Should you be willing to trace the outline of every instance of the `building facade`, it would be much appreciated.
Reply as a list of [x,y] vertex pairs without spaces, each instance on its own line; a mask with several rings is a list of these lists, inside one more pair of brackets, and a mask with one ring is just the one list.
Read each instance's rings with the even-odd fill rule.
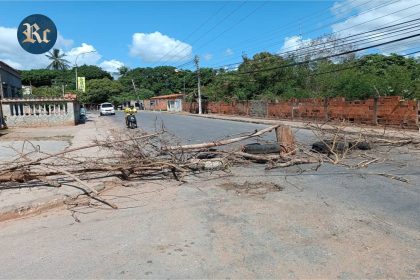
[[173,94],[169,95],[157,96],[151,98],[149,102],[149,108],[146,106],[146,109],[160,111],[170,111],[181,112],[182,110],[182,104],[184,96],[184,94]]
[[1,61],[0,62],[0,80],[2,84],[2,93],[1,91],[3,99],[19,97],[22,86],[21,77],[17,70],[14,69],[5,63]]
[[[9,99],[19,97],[22,86],[21,78],[19,72],[0,60],[0,100]],[[5,128],[6,126],[4,119],[3,114],[2,106],[0,106],[0,128]]]

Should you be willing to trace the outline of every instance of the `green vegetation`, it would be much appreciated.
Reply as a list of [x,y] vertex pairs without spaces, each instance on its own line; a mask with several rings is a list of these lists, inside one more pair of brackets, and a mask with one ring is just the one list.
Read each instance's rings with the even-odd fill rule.
[[[248,100],[252,99],[271,100],[310,97],[329,97],[342,96],[348,99],[363,99],[378,95],[382,96],[399,95],[408,98],[420,98],[420,65],[419,60],[394,54],[387,56],[376,54],[366,55],[359,58],[351,56],[335,61],[320,60],[315,62],[305,63],[297,57],[282,57],[265,52],[261,52],[251,58],[243,57],[243,61],[233,70],[202,68],[200,74],[202,85],[202,94],[208,96],[210,101]],[[85,103],[97,103],[108,101],[118,104],[128,100],[147,99],[153,96],[182,92],[186,92],[189,99],[193,99],[197,90],[197,74],[189,70],[178,71],[172,66],[161,66],[153,68],[141,68],[129,69],[123,66],[120,70],[120,76],[119,80],[114,80],[109,73],[96,66],[85,66],[78,67],[78,75],[86,77],[87,83],[86,93],[79,93],[79,98]],[[31,84],[36,87],[34,94],[41,96],[51,96],[62,94],[61,86],[65,84],[67,90],[74,89],[75,70],[41,70],[22,71],[22,78],[25,85]]]
[[49,53],[45,56],[52,61],[51,62],[47,67],[47,69],[60,70],[65,70],[69,68],[69,61],[68,61],[63,57],[67,56],[63,53],[60,54],[60,50],[58,49],[53,49],[53,51],[47,52]]

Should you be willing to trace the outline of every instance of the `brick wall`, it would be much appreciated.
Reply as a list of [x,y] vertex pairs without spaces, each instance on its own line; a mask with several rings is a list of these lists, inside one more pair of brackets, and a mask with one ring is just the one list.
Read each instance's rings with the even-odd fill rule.
[[[296,99],[292,99],[285,101],[274,102],[252,101],[245,101],[228,103],[224,102],[208,102],[207,107],[208,113],[248,116],[276,119],[289,119],[319,121],[347,121],[351,123],[375,125],[386,125],[413,128],[418,128],[419,122],[419,102],[415,100],[404,100],[398,96],[373,98],[365,100],[348,101],[341,97],[326,99],[320,98]],[[183,110],[188,112],[197,113],[197,102],[190,103],[184,102]]]

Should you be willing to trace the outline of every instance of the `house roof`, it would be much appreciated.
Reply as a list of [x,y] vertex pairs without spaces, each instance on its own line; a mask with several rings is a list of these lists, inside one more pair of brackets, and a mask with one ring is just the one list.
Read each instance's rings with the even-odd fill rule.
[[1,61],[0,62],[0,68],[11,74],[16,76],[20,78],[20,73],[7,64]]
[[184,96],[184,94],[171,94],[169,95],[155,96],[149,99],[165,99],[180,98]]

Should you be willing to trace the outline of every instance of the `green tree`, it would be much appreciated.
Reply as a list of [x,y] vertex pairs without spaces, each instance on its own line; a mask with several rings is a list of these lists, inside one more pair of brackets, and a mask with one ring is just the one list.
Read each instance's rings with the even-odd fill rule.
[[39,87],[34,87],[32,91],[32,94],[37,97],[60,97],[63,95],[62,91],[62,87],[58,86],[43,86]]
[[62,52],[61,54],[59,49],[53,49],[52,53],[51,50],[46,56],[51,62],[47,67],[47,69],[60,70],[65,70],[69,68],[69,61],[67,61],[64,57],[67,55],[63,53]]
[[84,103],[100,103],[108,101],[112,98],[121,94],[124,92],[124,88],[120,82],[111,80],[107,78],[101,79],[94,79],[86,81],[86,93],[81,95],[80,97]]
[[[102,79],[107,78],[105,79],[113,80],[113,78],[110,73],[97,66],[93,65],[82,65],[77,68],[78,76],[81,77],[85,77],[87,81],[88,80],[97,79]],[[74,70],[71,71],[74,73]]]

